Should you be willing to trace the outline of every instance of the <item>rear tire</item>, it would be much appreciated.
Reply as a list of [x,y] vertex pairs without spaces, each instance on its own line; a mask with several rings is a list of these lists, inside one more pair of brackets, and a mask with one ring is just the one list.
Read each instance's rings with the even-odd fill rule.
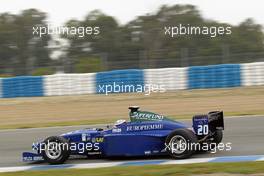
[[172,132],[172,133],[168,135],[165,141],[166,147],[167,145],[166,149],[170,156],[171,156],[176,159],[182,159],[189,158],[194,152],[195,151],[193,147],[192,146],[191,148],[192,144],[196,144],[198,143],[197,138],[193,132],[187,129],[179,129]]
[[70,153],[69,146],[69,142],[64,138],[60,136],[51,136],[44,140],[45,148],[41,153],[45,161],[49,163],[50,164],[61,164],[65,162],[69,157]]

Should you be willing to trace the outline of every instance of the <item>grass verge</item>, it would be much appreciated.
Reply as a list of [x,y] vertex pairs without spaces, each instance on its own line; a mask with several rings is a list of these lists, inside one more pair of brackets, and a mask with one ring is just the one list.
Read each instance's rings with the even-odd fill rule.
[[257,87],[246,87],[222,89],[186,90],[162,93],[154,93],[148,96],[136,93],[103,95],[94,94],[88,95],[62,96],[23,98],[0,99],[0,129],[43,127],[58,126],[81,125],[97,124],[113,122],[118,119],[128,119],[128,106],[133,105],[139,105],[141,109],[154,112],[177,119],[191,119],[194,114],[202,114],[216,110],[223,110],[225,116],[258,115],[264,115],[264,111],[263,107],[264,101],[264,85]]
[[159,165],[137,166],[133,166],[111,167],[107,168],[87,169],[69,169],[59,170],[37,171],[28,171],[8,173],[4,173],[0,174],[2,176],[46,176],[58,175],[69,176],[84,176],[88,175],[97,176],[110,176],[114,175],[127,176],[162,176],[167,175],[165,176],[183,175],[181,176],[188,175],[210,174],[219,175],[223,175],[223,173],[231,174],[251,174],[264,173],[264,162],[241,162],[239,163],[204,163],[196,164],[174,165]]

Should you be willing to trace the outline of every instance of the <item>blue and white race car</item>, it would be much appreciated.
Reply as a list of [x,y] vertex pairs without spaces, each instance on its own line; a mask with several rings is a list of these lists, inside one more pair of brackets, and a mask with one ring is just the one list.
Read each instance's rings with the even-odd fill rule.
[[102,157],[129,156],[138,156],[169,155],[176,159],[181,159],[188,158],[197,151],[211,150],[217,146],[222,141],[224,126],[223,111],[214,111],[204,115],[195,115],[193,118],[193,125],[190,127],[180,122],[172,120],[165,116],[150,112],[144,111],[140,111],[138,106],[131,106],[129,115],[130,117],[130,122],[126,122],[125,120],[119,120],[113,125],[105,128],[85,129],[75,131],[60,135],[61,136],[51,136],[40,142],[33,144],[32,148],[36,152],[23,152],[23,161],[38,161],[43,160],[51,164],[63,164],[71,155],[78,155],[89,156],[94,155]]

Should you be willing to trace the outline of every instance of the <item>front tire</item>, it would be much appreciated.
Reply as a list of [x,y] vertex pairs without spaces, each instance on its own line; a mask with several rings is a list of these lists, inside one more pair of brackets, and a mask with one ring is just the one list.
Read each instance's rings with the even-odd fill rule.
[[61,164],[65,162],[69,157],[70,153],[69,146],[69,142],[64,138],[60,136],[51,136],[53,137],[48,137],[48,138],[44,140],[45,148],[45,150],[41,152],[42,156],[43,156],[44,160],[50,164]]
[[194,152],[195,151],[193,143],[194,144],[196,145],[198,142],[197,138],[193,132],[187,129],[179,129],[172,132],[172,133],[168,135],[165,141],[166,147],[166,149],[170,156],[171,156],[176,159],[182,159],[189,158]]

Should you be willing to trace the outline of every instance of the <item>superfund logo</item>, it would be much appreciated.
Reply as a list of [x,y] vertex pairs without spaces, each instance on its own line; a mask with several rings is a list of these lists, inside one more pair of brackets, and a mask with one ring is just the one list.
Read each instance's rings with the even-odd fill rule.
[[163,124],[150,124],[146,125],[141,125],[127,126],[127,131],[141,131],[150,130],[163,129]]
[[134,112],[132,115],[133,118],[144,120],[161,120],[165,117],[164,116],[152,113],[137,112]]

